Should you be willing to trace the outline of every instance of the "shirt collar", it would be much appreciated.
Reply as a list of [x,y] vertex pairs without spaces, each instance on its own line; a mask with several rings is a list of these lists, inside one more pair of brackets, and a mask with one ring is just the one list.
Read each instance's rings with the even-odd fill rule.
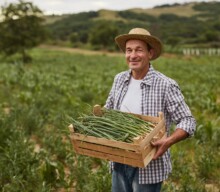
[[131,77],[131,69],[129,69],[125,75],[125,77],[124,82],[128,84],[129,81]]
[[[149,70],[143,79],[142,84],[145,84],[150,86],[152,82],[153,75],[155,71],[152,65],[150,63]],[[131,70],[130,68],[126,74],[124,81],[126,83],[128,83],[131,77]]]
[[149,70],[145,76],[143,80],[143,84],[149,85],[149,87],[152,83],[153,77],[155,71],[152,65],[150,63]]

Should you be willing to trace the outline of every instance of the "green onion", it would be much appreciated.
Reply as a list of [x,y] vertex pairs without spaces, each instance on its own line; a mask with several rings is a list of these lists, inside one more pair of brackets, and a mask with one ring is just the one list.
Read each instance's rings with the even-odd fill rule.
[[71,119],[71,123],[73,124],[74,130],[75,132],[86,135],[91,136],[113,140],[126,142],[130,143],[133,142],[133,138],[144,135],[152,131],[155,126],[156,125],[152,123],[141,119],[132,114],[121,112],[122,111],[112,110],[102,109],[102,116],[97,116],[93,114],[85,115],[87,114],[82,114],[77,120]]

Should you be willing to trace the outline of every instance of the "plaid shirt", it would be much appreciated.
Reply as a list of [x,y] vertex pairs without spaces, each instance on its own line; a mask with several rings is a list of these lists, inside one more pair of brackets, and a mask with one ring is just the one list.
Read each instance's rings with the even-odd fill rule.
[[[184,98],[176,82],[157,71],[150,65],[149,71],[142,81],[141,84],[142,95],[141,102],[141,107],[142,115],[158,116],[158,112],[163,112],[165,118],[167,135],[169,135],[171,123],[176,123],[176,128],[180,128],[187,132],[189,135],[193,135],[196,125],[195,119],[193,117],[187,105],[184,100]],[[168,150],[164,155],[160,157],[156,160],[151,161],[145,168],[139,168],[139,184],[146,184],[157,183],[166,179],[171,171],[172,167],[171,166],[170,151]],[[131,70],[125,71],[118,74],[115,77],[112,88],[107,99],[105,107],[111,109],[119,110],[123,99],[128,89],[129,82],[131,75]],[[114,165],[113,162],[111,167],[112,169]]]

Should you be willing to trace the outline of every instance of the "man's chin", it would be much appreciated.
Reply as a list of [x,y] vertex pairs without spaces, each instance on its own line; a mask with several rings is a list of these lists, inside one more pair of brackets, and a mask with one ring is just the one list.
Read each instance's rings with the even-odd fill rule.
[[139,68],[140,67],[136,66],[133,65],[128,67],[132,70],[138,70]]

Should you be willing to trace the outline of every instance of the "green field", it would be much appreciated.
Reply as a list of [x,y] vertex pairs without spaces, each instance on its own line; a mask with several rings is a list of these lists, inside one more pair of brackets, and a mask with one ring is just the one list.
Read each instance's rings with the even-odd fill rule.
[[[1,73],[0,82],[0,191],[7,192],[18,192],[22,191],[29,192],[59,192],[63,191],[92,192],[103,192],[110,191],[111,177],[108,171],[108,162],[93,158],[76,155],[73,150],[68,135],[68,122],[65,116],[77,117],[80,113],[88,111],[95,104],[104,105],[112,84],[113,78],[118,72],[127,69],[123,56],[93,55],[87,55],[62,52],[40,48],[31,50],[32,63],[23,65],[16,57],[6,59],[0,55],[0,69]],[[197,192],[210,191],[217,192],[220,188],[220,139],[220,68],[219,57],[202,56],[198,57],[188,57],[172,55],[165,55],[153,62],[153,67],[177,81],[181,88],[186,100],[192,111],[197,121],[197,130],[194,137],[177,144],[171,148],[173,163],[173,171],[169,179],[164,183],[163,192]]]

